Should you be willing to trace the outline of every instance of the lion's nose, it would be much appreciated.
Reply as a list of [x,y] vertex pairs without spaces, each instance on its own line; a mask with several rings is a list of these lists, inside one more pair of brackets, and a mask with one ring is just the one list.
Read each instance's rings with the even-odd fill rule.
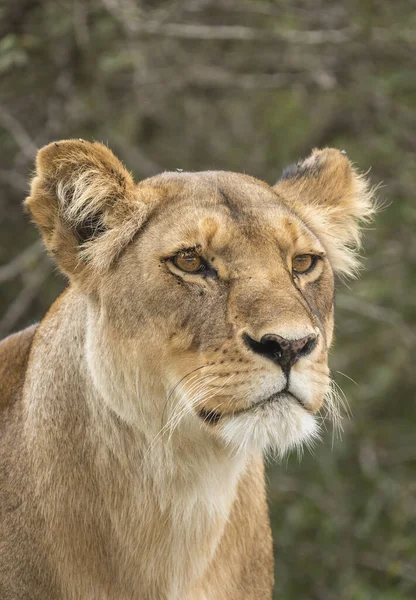
[[293,340],[289,340],[276,334],[266,334],[258,341],[254,339],[245,332],[242,337],[247,346],[254,352],[271,360],[279,365],[286,374],[289,372],[291,367],[303,356],[305,356],[312,352],[317,343],[317,337],[314,333],[300,339]]

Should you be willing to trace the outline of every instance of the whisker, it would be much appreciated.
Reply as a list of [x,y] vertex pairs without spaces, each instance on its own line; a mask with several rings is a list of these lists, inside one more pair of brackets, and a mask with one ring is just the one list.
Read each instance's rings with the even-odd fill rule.
[[192,398],[190,402],[186,403],[176,415],[170,421],[172,425],[173,429],[177,428],[180,422],[186,413],[190,412],[196,406],[204,401],[209,394],[211,398],[217,394],[211,394],[212,381],[215,381],[219,377],[216,375],[213,376],[206,376],[202,382],[197,382],[201,385],[194,385],[188,392],[189,396],[196,388],[197,392],[194,398]]
[[[178,416],[178,412],[174,411],[170,419],[161,428],[152,441],[149,446],[143,458],[145,459],[151,451],[152,451],[156,444],[171,427],[174,421]],[[176,392],[177,388],[181,383],[183,385],[187,378],[195,373],[200,368],[195,369],[182,378],[174,387],[169,394],[172,398],[172,392]],[[201,385],[201,381],[210,376],[206,375],[199,380],[198,380],[197,384]],[[164,413],[168,404],[165,403]],[[182,406],[180,410],[185,409],[187,408]]]
[[167,396],[163,411],[162,412],[162,422],[163,424],[165,410],[171,398],[171,397],[175,392],[178,386],[191,375],[197,371],[198,371],[203,368],[208,368],[208,365],[202,365],[198,367],[197,367],[182,377],[174,386],[168,393]]
[[[200,388],[197,395],[192,399],[190,403],[185,402],[180,408],[178,412],[174,413],[168,424],[171,430],[169,436],[170,440],[174,431],[178,426],[185,414],[190,412],[194,406],[202,400],[206,395],[210,393],[209,389],[204,389],[206,386],[206,382],[204,381],[198,383],[192,387],[197,389]],[[218,377],[214,376],[213,375],[212,380],[214,380]],[[180,401],[183,402],[183,397],[181,397]]]
[[344,392],[338,383],[333,379],[332,378],[332,383],[339,391],[341,395],[339,398],[339,400],[341,404],[350,419],[353,416],[351,408],[350,408],[348,400]]
[[353,383],[358,387],[360,387],[358,383],[353,379],[351,377],[340,371],[336,371],[336,373],[337,373],[344,376],[345,377]]

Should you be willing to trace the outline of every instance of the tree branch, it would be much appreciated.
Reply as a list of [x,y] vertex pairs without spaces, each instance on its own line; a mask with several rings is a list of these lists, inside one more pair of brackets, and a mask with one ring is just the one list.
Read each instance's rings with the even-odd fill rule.
[[0,338],[11,332],[20,319],[26,312],[38,293],[41,287],[51,271],[52,267],[49,260],[43,260],[34,271],[29,274],[26,283],[4,314],[0,322]]
[[32,161],[36,155],[37,151],[37,147],[26,130],[18,120],[12,115],[8,111],[4,106],[0,104],[0,124],[13,138],[26,158]]
[[42,241],[39,240],[27,248],[16,257],[8,264],[0,267],[0,283],[10,280],[16,277],[26,271],[37,263],[39,258],[44,252]]

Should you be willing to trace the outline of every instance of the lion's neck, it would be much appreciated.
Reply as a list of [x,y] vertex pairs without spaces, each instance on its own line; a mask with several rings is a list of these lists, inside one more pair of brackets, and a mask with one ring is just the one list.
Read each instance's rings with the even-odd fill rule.
[[247,461],[242,456],[233,458],[207,439],[203,443],[190,435],[185,438],[175,435],[168,440],[160,439],[149,445],[149,437],[143,430],[123,421],[103,400],[92,382],[85,354],[86,311],[74,294],[69,291],[41,325],[32,354],[26,386],[28,436],[37,486],[36,495],[48,525],[46,533],[57,568],[78,597],[96,598],[88,590],[97,589],[97,598],[111,597],[113,586],[118,590],[127,585],[124,593],[127,598],[133,589],[144,589],[143,598],[185,598],[190,584],[202,576],[220,540],[236,494],[237,485]]

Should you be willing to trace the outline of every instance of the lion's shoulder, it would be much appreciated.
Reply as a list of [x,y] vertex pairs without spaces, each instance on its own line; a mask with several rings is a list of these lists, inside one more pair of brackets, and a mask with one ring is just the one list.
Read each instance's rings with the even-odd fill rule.
[[17,400],[21,391],[24,380],[31,347],[38,326],[37,324],[19,332],[11,335],[0,342],[0,413]]

